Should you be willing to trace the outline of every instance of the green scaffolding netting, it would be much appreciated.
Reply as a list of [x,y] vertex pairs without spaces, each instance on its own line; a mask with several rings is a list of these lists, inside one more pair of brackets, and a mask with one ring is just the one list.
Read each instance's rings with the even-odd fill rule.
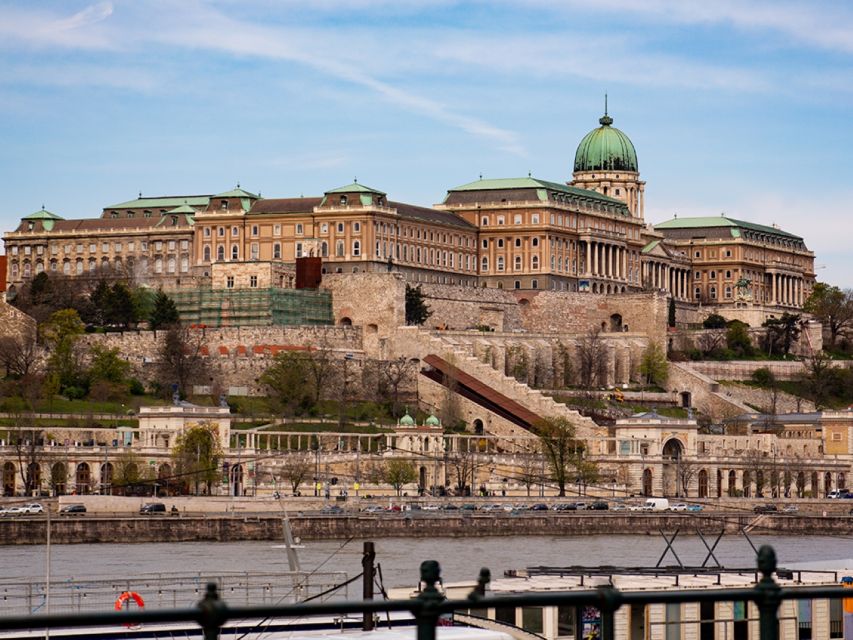
[[332,325],[333,321],[331,293],[327,291],[267,288],[263,289],[213,289],[177,290],[168,292],[175,302],[183,322],[213,327],[263,325]]

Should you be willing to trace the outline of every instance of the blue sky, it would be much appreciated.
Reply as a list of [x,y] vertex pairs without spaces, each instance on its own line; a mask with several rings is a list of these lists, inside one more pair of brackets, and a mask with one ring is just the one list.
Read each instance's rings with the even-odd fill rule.
[[851,203],[853,199],[853,5],[843,2],[636,0],[531,0],[527,1],[377,0],[136,0],[101,2],[0,2],[0,167],[4,189],[0,217],[5,230],[42,205],[65,217],[96,216],[103,206],[143,195],[215,193],[240,185],[269,197],[316,195],[354,179],[387,192],[392,199],[426,205],[441,202],[448,188],[483,177],[535,176],[558,181],[570,180],[575,146],[601,115],[606,90],[615,124],[634,140],[646,189],[646,218],[653,223],[685,215],[729,215],[783,228],[803,236],[816,255],[818,279],[853,288]]

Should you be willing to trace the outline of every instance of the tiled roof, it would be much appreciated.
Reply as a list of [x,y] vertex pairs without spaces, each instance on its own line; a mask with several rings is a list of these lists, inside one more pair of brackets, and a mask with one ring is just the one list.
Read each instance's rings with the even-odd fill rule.
[[626,205],[623,201],[590,190],[574,187],[561,183],[552,182],[531,177],[524,177],[520,178],[484,179],[462,185],[448,190],[448,194],[461,191],[480,191],[526,189],[543,189],[561,192],[582,198],[588,198],[610,204]]
[[211,196],[207,195],[195,195],[193,196],[170,196],[142,197],[129,201],[104,207],[106,209],[172,208],[185,204],[195,207],[207,207]]
[[348,185],[336,188],[325,192],[326,194],[337,193],[371,193],[381,195],[387,195],[383,192],[355,182]]
[[430,223],[436,223],[445,224],[471,230],[477,228],[454,213],[392,201],[387,204],[396,209],[399,215],[404,218],[408,218]]
[[313,212],[314,207],[319,205],[322,199],[319,197],[302,197],[298,198],[275,198],[256,200],[248,214],[277,214],[300,213],[309,213]]
[[700,217],[674,218],[668,221],[654,225],[655,229],[693,229],[731,227],[733,237],[738,237],[735,231],[742,229],[799,240],[803,240],[801,237],[784,231],[775,227],[762,225],[730,218],[726,216],[704,216]]

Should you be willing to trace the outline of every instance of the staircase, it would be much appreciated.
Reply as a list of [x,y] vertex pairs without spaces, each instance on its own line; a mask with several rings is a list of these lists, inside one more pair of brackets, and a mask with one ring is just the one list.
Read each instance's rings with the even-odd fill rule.
[[414,327],[402,327],[398,329],[396,349],[397,353],[412,358],[423,359],[426,355],[435,354],[485,384],[543,418],[552,417],[565,417],[575,426],[577,436],[582,438],[606,434],[606,429],[599,426],[593,421],[544,394],[480,361],[465,350],[425,330]]

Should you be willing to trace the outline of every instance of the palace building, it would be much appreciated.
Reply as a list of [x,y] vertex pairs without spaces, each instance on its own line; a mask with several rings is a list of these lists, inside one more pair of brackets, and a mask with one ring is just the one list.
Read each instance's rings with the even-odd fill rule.
[[138,282],[169,289],[214,288],[293,287],[293,266],[298,257],[320,257],[324,273],[399,272],[407,281],[522,290],[577,291],[601,296],[662,290],[680,302],[721,308],[762,308],[771,312],[802,308],[814,281],[814,254],[807,249],[803,239],[778,228],[725,217],[676,218],[653,226],[644,220],[644,189],[635,148],[626,134],[613,126],[613,118],[607,112],[581,141],[575,155],[571,182],[563,183],[528,177],[479,180],[450,189],[442,202],[430,208],[389,200],[386,193],[357,182],[330,190],[317,197],[264,198],[239,188],[214,195],[144,197],[105,207],[98,218],[67,220],[44,209],[23,217],[18,228],[3,235],[8,258],[7,285],[11,298],[19,287],[42,271],[69,276],[129,277]]

